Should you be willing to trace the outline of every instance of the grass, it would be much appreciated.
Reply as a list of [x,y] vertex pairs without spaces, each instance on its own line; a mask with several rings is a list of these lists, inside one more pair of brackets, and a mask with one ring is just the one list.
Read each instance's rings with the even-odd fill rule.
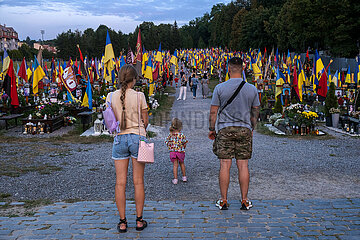
[[209,85],[208,85],[211,92],[213,92],[215,87],[219,84],[219,78],[215,76],[211,75],[209,79]]
[[151,131],[147,131],[147,137],[152,138],[156,137],[158,135],[156,133]]
[[[157,109],[150,110],[149,115],[150,115],[150,119],[149,120],[150,124],[160,126],[164,126],[167,122],[171,120],[170,117],[171,108],[172,108],[175,98],[174,96],[170,96],[165,94],[163,95],[159,95],[155,98],[158,100],[159,106]],[[174,93],[176,92],[175,88],[171,87],[166,87],[165,92],[166,93]]]
[[60,167],[48,164],[39,164],[33,163],[33,165],[23,165],[19,163],[20,161],[15,162],[11,161],[6,161],[8,162],[1,162],[0,165],[0,176],[19,177],[20,175],[25,174],[29,172],[37,172],[40,174],[49,174],[55,171],[59,171],[63,169]]
[[12,195],[8,193],[0,193],[0,202],[2,202],[8,200],[9,200],[9,199]]

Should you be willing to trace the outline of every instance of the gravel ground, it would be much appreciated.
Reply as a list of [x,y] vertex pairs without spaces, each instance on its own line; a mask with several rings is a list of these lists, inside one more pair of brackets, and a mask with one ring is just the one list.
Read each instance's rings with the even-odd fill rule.
[[[249,194],[250,199],[297,199],[320,198],[353,198],[360,197],[360,139],[333,133],[334,138],[306,139],[281,137],[265,135],[255,132],[254,136],[253,157],[249,162],[251,178]],[[40,174],[36,172],[29,172],[16,177],[0,176],[0,193],[11,193],[13,200],[19,201],[27,199],[48,199],[56,201],[71,199],[94,200],[114,200],[115,172],[111,155],[112,144],[99,139],[99,143],[93,144],[36,142],[16,143],[1,143],[2,163],[14,162],[18,167],[27,166],[32,163],[53,165],[63,168],[50,174]],[[219,196],[218,179],[219,164],[217,158],[212,152],[212,142],[207,138],[208,120],[208,115],[211,99],[202,99],[198,90],[198,99],[193,99],[189,90],[187,100],[175,101],[171,115],[183,120],[184,127],[183,131],[189,141],[185,160],[188,179],[188,183],[180,183],[175,186],[171,184],[172,174],[172,165],[169,159],[169,154],[164,144],[164,139],[168,133],[168,127],[156,127],[157,137],[152,139],[156,146],[156,164],[147,165],[145,175],[146,200],[214,200]],[[236,164],[233,162],[229,192],[229,199],[240,199],[240,190],[238,185]],[[130,166],[128,180],[127,199],[133,199],[132,171]],[[177,88],[176,98],[179,92]]]

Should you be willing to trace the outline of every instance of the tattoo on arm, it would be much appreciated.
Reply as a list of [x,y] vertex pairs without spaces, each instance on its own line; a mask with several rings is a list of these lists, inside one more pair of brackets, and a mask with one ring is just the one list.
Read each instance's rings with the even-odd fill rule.
[[260,109],[260,107],[252,107],[251,112],[251,117],[250,117],[252,128],[255,129],[259,115]]

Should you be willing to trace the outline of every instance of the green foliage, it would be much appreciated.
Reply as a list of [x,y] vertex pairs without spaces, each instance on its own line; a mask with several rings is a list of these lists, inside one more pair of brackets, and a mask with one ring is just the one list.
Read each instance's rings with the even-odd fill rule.
[[274,106],[273,113],[282,113],[283,111],[283,107],[281,101],[280,97],[279,99],[278,97],[277,99]]
[[325,101],[325,114],[327,117],[331,115],[329,112],[330,109],[333,108],[338,108],[338,104],[337,97],[335,95],[335,84],[332,82],[331,81],[327,95]]
[[[209,13],[205,13],[202,17],[198,17],[179,28],[176,21],[172,24],[162,24],[156,25],[152,22],[142,22],[133,33],[124,34],[120,31],[117,32],[101,24],[96,30],[89,28],[82,32],[78,30],[69,30],[58,35],[55,41],[58,51],[58,57],[66,60],[70,57],[80,59],[76,44],[80,45],[83,55],[100,58],[104,52],[107,29],[109,32],[115,55],[116,57],[121,53],[126,54],[129,45],[134,52],[139,30],[141,30],[142,42],[146,50],[157,50],[160,42],[163,49],[172,51],[182,48],[220,47],[246,51],[250,48],[278,48],[283,52],[289,49],[298,52],[305,52],[308,48],[329,51],[333,56],[346,57],[354,57],[358,52],[357,43],[360,39],[359,31],[360,27],[360,5],[357,0],[330,1],[314,0],[238,0],[227,4],[221,3],[214,5]],[[26,42],[30,45],[34,43],[27,38]]]

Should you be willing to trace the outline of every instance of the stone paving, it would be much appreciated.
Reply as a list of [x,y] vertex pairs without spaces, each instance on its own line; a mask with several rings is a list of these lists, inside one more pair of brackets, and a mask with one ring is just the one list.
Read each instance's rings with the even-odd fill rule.
[[133,201],[127,201],[128,232],[119,234],[116,229],[118,218],[117,210],[114,201],[87,201],[72,203],[60,202],[40,208],[33,217],[18,217],[12,218],[0,217],[0,239],[119,239],[233,239],[360,239],[360,198],[350,199],[285,200],[253,200],[254,207],[248,211],[240,211],[240,202],[236,201],[230,202],[229,210],[219,210],[211,201],[146,201],[144,211],[144,217],[150,225],[143,231],[139,232],[135,230],[135,205]]

